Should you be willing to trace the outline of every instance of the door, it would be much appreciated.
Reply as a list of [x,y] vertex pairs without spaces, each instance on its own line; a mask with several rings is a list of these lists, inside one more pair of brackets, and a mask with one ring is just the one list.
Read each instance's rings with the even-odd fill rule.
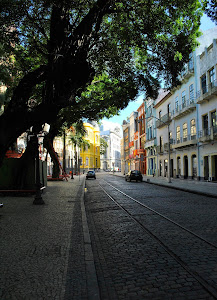
[[170,163],[171,161],[170,168],[170,175],[172,178],[174,174],[173,173],[173,159],[171,159]]
[[179,156],[177,159],[177,177],[180,178],[181,174],[181,161]]
[[209,176],[209,161],[208,156],[205,156],[204,159],[204,180],[208,180]]
[[195,179],[197,178],[197,159],[196,155],[193,155],[192,158],[192,178]]
[[187,179],[188,177],[188,157],[186,156],[184,156],[184,179]]

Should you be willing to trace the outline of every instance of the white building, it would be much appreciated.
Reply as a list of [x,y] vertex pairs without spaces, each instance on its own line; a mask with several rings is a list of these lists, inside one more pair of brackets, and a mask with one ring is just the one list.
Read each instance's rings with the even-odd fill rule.
[[217,180],[217,164],[216,129],[217,88],[216,79],[217,50],[216,43],[217,32],[217,28],[206,31],[203,36],[199,39],[200,45],[190,57],[190,61],[181,75],[181,85],[175,88],[160,99],[155,102],[156,116],[159,120],[156,121],[157,134],[158,172],[158,176],[168,176],[169,143],[171,152],[170,161],[170,176],[186,179],[194,179]]
[[121,169],[121,136],[120,127],[115,127],[112,131],[112,129],[104,131],[104,129],[102,125],[100,128],[100,137],[104,139],[107,142],[108,146],[106,150],[105,154],[101,154],[100,160],[101,162],[101,169],[106,170],[111,170],[120,171]]
[[196,80],[197,88],[197,98],[198,112],[197,116],[198,120],[198,154],[199,158],[198,165],[199,177],[204,180],[217,181],[217,113],[216,115],[217,107],[217,76],[216,78],[217,70],[217,26],[213,32],[215,35],[215,39],[212,40],[212,43],[206,44],[206,46],[203,50],[197,57],[196,63],[197,65],[197,82]]

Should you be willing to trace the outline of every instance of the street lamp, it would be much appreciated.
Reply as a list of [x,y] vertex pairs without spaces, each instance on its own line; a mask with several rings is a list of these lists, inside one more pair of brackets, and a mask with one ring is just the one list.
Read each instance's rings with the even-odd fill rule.
[[41,192],[40,172],[39,157],[39,150],[38,145],[39,147],[38,138],[39,137],[45,138],[44,137],[49,131],[50,126],[48,124],[44,124],[42,130],[38,133],[37,134],[37,130],[32,131],[32,127],[30,130],[31,134],[28,136],[29,138],[33,137],[33,141],[35,150],[35,179],[36,191],[35,198],[33,202],[34,205],[40,205],[45,204],[44,200],[42,199]]

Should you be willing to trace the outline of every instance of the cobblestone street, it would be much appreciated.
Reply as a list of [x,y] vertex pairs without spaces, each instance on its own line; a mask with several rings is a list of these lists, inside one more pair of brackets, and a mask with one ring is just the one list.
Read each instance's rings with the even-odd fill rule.
[[[34,196],[18,197],[0,197],[4,205],[0,212],[1,244],[0,243],[1,258],[0,299],[77,299],[99,299],[103,300],[136,299],[216,299],[217,273],[217,222],[216,217],[217,199],[143,182],[125,182],[123,177],[109,175],[105,173],[97,173],[97,180],[86,180],[84,175],[76,176],[74,180],[59,182],[49,182],[46,192],[42,195],[46,205],[32,205]],[[133,199],[142,203],[145,207],[140,207]],[[168,222],[167,218],[172,220],[180,226]],[[204,238],[198,240],[197,236]],[[124,193],[129,195],[128,199]],[[120,207],[124,206],[125,210]]]

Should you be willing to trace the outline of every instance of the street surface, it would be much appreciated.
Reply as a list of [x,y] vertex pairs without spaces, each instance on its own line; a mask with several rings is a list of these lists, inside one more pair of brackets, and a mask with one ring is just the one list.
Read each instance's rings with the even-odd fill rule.
[[[86,180],[87,193],[85,195],[85,203],[100,292],[102,299],[217,299],[217,199],[207,197],[154,185],[143,182],[127,182],[121,177],[97,173],[97,180]],[[145,207],[136,202],[132,198],[142,203]],[[125,194],[133,197],[128,198]]]
[[[45,205],[33,205],[34,196],[2,196],[0,200],[4,205],[0,210],[0,228],[1,232],[0,255],[0,299],[54,300],[109,300],[172,299],[217,299],[217,198],[198,195],[178,190],[164,186],[142,182],[126,182],[124,177],[101,172],[96,172],[96,179],[85,180],[85,175],[76,176],[68,181],[56,182],[48,182],[48,187],[42,195]],[[203,189],[207,188],[204,182]],[[193,184],[194,188],[199,185]]]

